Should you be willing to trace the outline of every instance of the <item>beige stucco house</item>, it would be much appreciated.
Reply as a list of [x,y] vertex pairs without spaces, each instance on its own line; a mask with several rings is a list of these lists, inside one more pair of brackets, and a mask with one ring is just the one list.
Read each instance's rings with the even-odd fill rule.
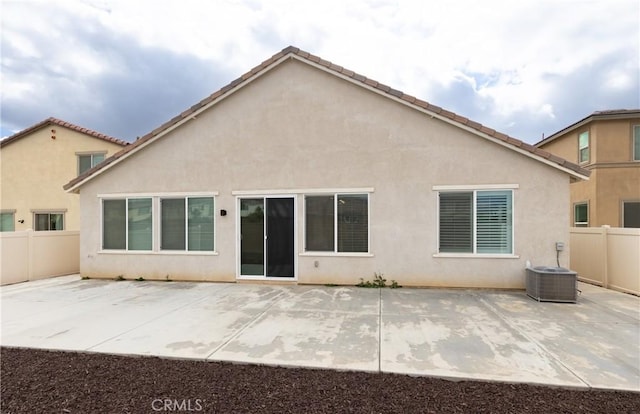
[[[317,284],[351,284],[373,279],[376,272],[403,285],[514,288],[524,288],[525,263],[556,264],[555,242],[568,243],[569,182],[588,178],[588,172],[577,165],[293,47],[288,47],[142,138],[89,173],[81,175],[64,186],[69,192],[81,194],[81,273],[87,277],[225,281],[283,281]],[[568,249],[561,254],[561,264],[568,265]]]
[[595,112],[541,141],[536,146],[578,164],[591,172],[591,180],[575,182],[571,186],[570,225],[578,227],[598,227],[603,226],[640,228],[640,108],[631,110],[612,110]]
[[79,230],[80,224],[78,195],[65,192],[62,185],[123,148],[127,142],[54,118],[48,118],[5,139],[0,142],[0,231],[17,231],[31,229],[38,231],[59,230]]

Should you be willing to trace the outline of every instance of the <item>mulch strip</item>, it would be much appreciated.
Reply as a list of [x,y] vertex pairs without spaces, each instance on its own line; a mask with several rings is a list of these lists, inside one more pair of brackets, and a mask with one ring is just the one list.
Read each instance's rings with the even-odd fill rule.
[[640,393],[612,391],[578,390],[520,384],[468,381],[451,381],[435,378],[388,374],[261,366],[152,357],[138,357],[1,347],[0,352],[0,412],[5,413],[151,413],[158,412],[277,413],[565,413],[640,413]]

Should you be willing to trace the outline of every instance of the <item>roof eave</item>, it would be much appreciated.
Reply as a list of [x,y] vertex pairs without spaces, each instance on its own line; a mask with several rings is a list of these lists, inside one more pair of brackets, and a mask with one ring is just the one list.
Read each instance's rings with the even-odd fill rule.
[[631,119],[640,118],[640,109],[636,110],[630,110],[608,111],[595,112],[576,122],[558,131],[536,143],[534,146],[539,147],[543,146],[566,134],[584,126],[592,122],[602,120]]
[[[80,187],[89,181],[113,167],[157,140],[191,120],[196,119],[199,115],[218,103],[249,85],[292,56],[290,52],[253,74],[254,75],[240,81],[244,76],[233,81],[229,84],[213,94],[199,102],[200,104],[221,91],[225,91],[193,112],[189,110],[184,111],[178,116],[182,118],[172,123],[170,121],[157,128],[139,140],[146,140],[137,145],[134,143],[134,147],[121,156],[101,167],[97,166],[95,171],[89,170],[86,176],[78,180],[79,177],[71,181],[63,187],[67,193],[78,193]],[[116,153],[113,157],[119,156]],[[190,109],[197,105],[199,104],[195,104]]]
[[[551,161],[551,155],[531,145],[493,130],[459,115],[391,88],[376,81],[363,76],[291,46],[289,46],[236,79],[211,95],[149,133],[135,143],[109,159],[101,167],[88,171],[86,176],[79,176],[63,187],[69,192],[77,192],[81,186],[177,128],[253,82],[280,65],[284,61],[292,58],[390,99],[452,125],[466,130],[478,136],[565,172],[578,179],[588,179],[588,171],[555,156]],[[565,163],[571,167],[564,167]]]

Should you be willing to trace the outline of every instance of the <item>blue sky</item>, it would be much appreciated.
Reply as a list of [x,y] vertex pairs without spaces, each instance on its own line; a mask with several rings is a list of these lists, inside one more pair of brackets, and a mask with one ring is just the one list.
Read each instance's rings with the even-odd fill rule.
[[636,0],[529,0],[509,1],[487,0],[410,1],[396,0],[268,0],[153,1],[149,0],[0,0],[2,57],[0,131],[3,138],[51,116],[130,141],[149,132],[290,44],[429,102],[527,142],[534,143],[598,110],[640,108],[640,2]]

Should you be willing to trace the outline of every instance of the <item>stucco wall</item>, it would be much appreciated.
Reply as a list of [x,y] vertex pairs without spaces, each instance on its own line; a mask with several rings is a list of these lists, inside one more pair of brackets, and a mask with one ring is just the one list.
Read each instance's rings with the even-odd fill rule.
[[[256,191],[284,190],[296,195],[298,283],[354,284],[379,272],[403,285],[523,288],[525,260],[538,264],[555,264],[555,241],[569,242],[568,229],[569,176],[562,172],[359,87],[295,61],[280,66],[173,132],[81,187],[82,219],[81,274],[92,277],[143,277],[147,279],[236,280],[237,200],[232,191]],[[100,252],[100,194],[195,192],[216,191],[216,211],[227,210],[229,215],[216,217],[216,255],[154,254],[119,254]],[[437,251],[437,185],[481,185],[485,184],[518,184],[514,194],[515,258],[454,258],[432,257]],[[370,257],[345,257],[309,255],[303,252],[303,197],[304,189],[345,189],[374,188],[370,198]],[[568,248],[560,260],[568,267]]]
[[[32,210],[55,210],[65,211],[65,230],[79,230],[80,226],[78,213],[79,195],[66,193],[61,187],[78,174],[77,152],[90,152],[107,151],[107,157],[122,149],[120,145],[99,139],[56,125],[51,125],[42,128],[7,145],[0,149],[1,192],[0,205],[1,210],[15,210],[15,231],[34,229]],[[24,223],[17,222],[24,219]]]
[[595,122],[591,127],[592,133],[596,140],[595,158],[593,162],[601,163],[612,162],[628,162],[633,160],[633,149],[632,145],[633,129],[633,125],[640,125],[640,120],[627,120],[606,120]]
[[590,161],[584,165],[592,171],[590,180],[576,182],[571,185],[570,227],[574,225],[573,216],[573,204],[587,202],[589,206],[589,226],[594,227],[605,225],[616,227],[622,226],[622,201],[640,200],[640,162],[633,160],[633,126],[640,123],[638,119],[616,119],[614,120],[596,120],[558,137],[549,143],[541,147],[546,150],[570,161],[577,162],[578,146],[578,136],[581,132],[590,131]]

